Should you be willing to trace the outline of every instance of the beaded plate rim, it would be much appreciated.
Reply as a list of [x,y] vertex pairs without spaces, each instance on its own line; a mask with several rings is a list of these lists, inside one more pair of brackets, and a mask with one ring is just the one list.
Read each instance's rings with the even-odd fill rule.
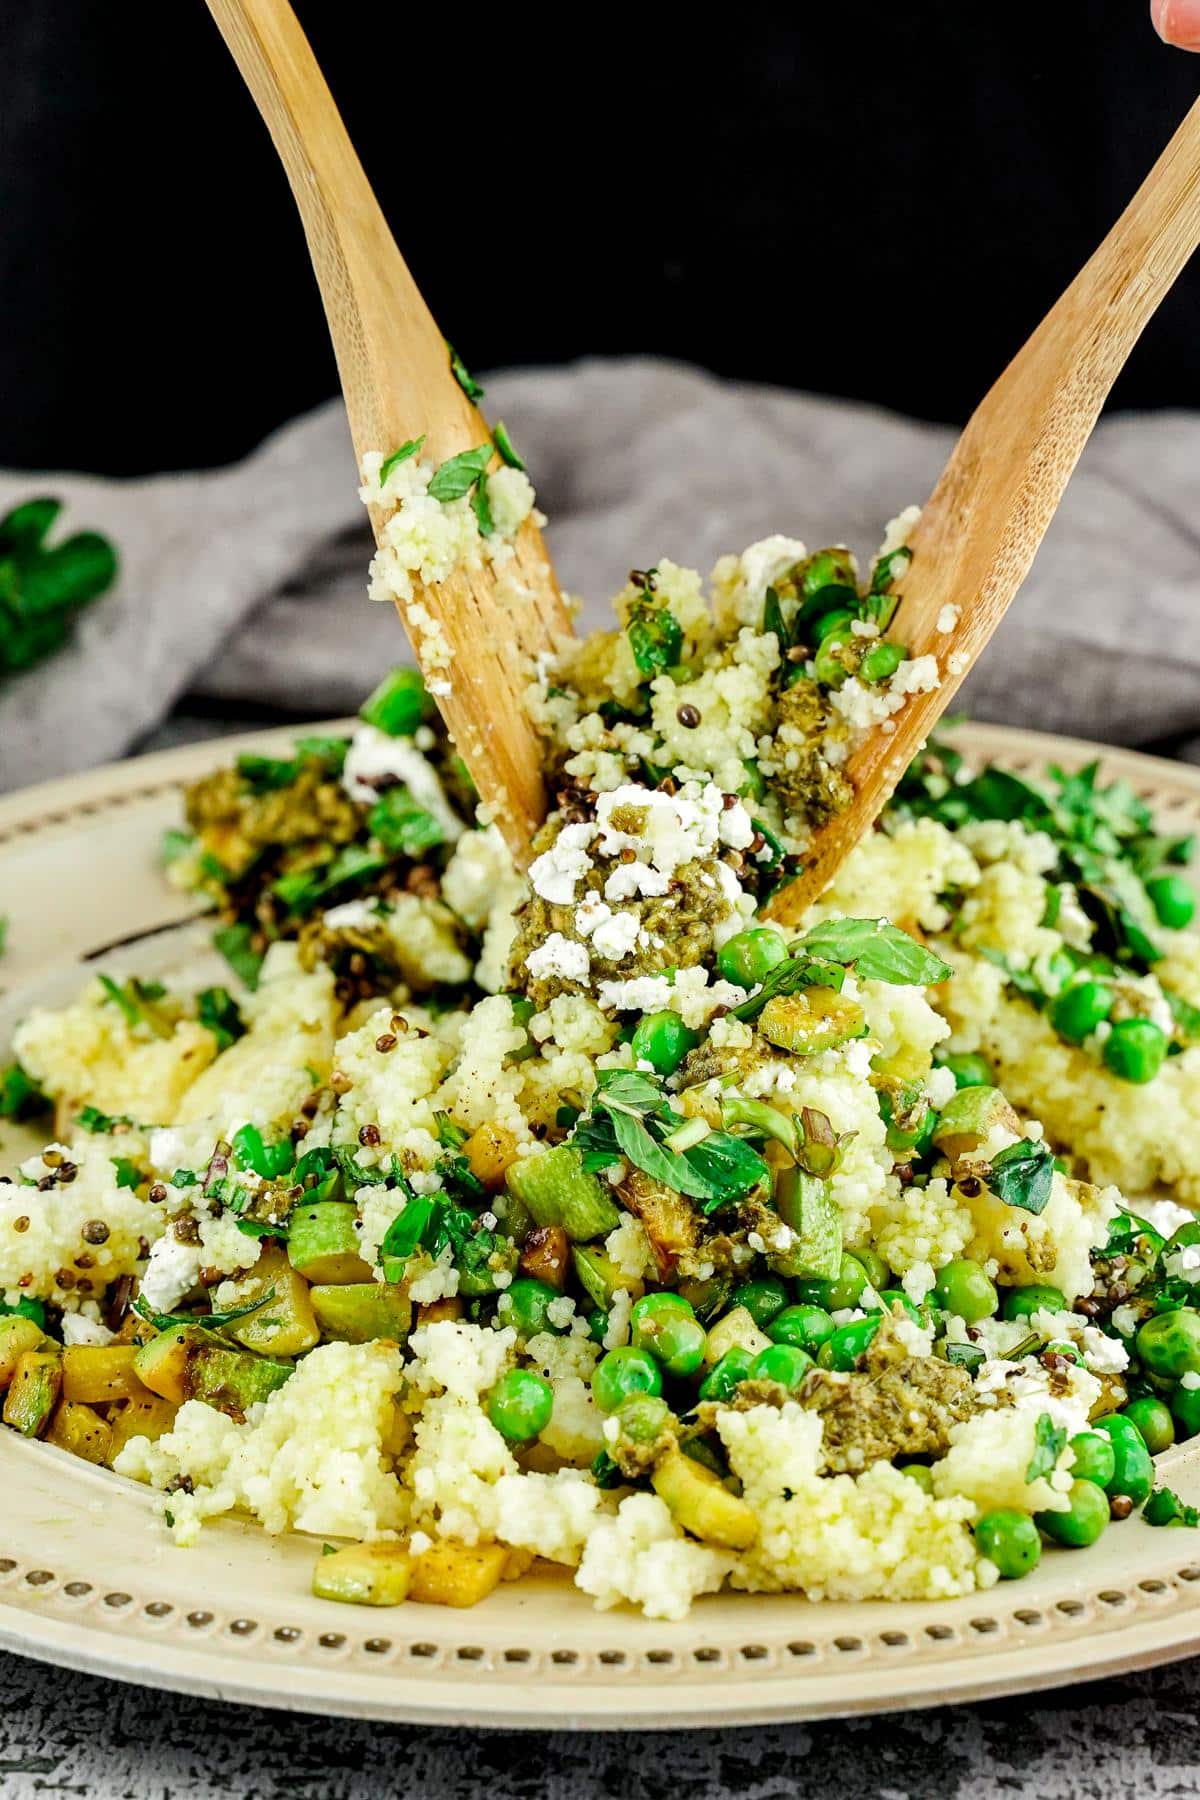
[[[1200,1540],[1133,1522],[1076,1559],[1050,1558],[1027,1580],[947,1602],[813,1604],[796,1596],[721,1595],[700,1601],[681,1625],[650,1621],[623,1610],[600,1615],[565,1579],[551,1575],[503,1588],[470,1613],[413,1605],[378,1611],[324,1606],[307,1592],[315,1539],[271,1539],[246,1521],[214,1521],[195,1550],[178,1551],[163,1541],[146,1489],[4,1432],[0,1446],[5,1505],[0,1523],[0,1647],[63,1666],[155,1687],[286,1709],[414,1722],[567,1729],[707,1727],[896,1710],[1047,1688],[1145,1667],[1200,1650]],[[0,797],[0,872],[47,857],[62,868],[76,841],[94,882],[119,882],[119,870],[99,870],[87,837],[100,824],[108,852],[121,834],[150,844],[179,786],[244,748],[279,748],[303,727],[290,726],[214,739]],[[1125,776],[1163,815],[1200,821],[1200,771],[1133,752],[991,725],[960,727],[955,742],[1021,771],[1055,760],[1075,768],[1097,756],[1110,776]],[[46,945],[18,951],[21,984],[106,947],[74,915],[44,926]],[[163,885],[151,917],[136,920],[139,932],[185,923],[187,904]],[[1186,1447],[1172,1456],[1171,1481],[1200,1502],[1200,1459]],[[352,721],[336,720],[309,729],[348,729]]]

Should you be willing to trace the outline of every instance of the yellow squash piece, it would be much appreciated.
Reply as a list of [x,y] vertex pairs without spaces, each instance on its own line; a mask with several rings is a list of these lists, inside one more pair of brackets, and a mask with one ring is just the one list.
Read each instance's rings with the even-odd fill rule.
[[55,1410],[45,1435],[45,1440],[93,1464],[102,1465],[109,1461],[112,1433],[111,1425],[91,1407],[82,1403],[64,1399]]
[[155,1441],[173,1429],[178,1409],[177,1405],[157,1395],[145,1391],[143,1397],[130,1400],[114,1410],[109,1420],[110,1436],[107,1459],[111,1466],[129,1441],[140,1436]]
[[198,1398],[236,1418],[242,1416],[256,1403],[264,1400],[290,1377],[293,1366],[228,1346],[211,1333],[197,1326],[181,1325],[163,1333],[136,1351],[135,1364],[140,1379],[151,1391],[177,1404]]
[[233,1284],[228,1310],[235,1310],[262,1296],[263,1306],[228,1325],[227,1332],[247,1349],[270,1355],[292,1357],[314,1347],[321,1337],[307,1282],[295,1271],[280,1245],[267,1245],[248,1274]]
[[19,1358],[3,1407],[3,1422],[24,1435],[32,1437],[41,1436],[46,1429],[59,1398],[62,1382],[62,1354],[55,1346],[45,1350],[28,1350]]
[[504,1186],[506,1170],[517,1160],[518,1146],[516,1136],[507,1128],[494,1123],[480,1125],[463,1144],[463,1154],[473,1175],[490,1191],[495,1192]]
[[758,1520],[750,1506],[727,1490],[717,1475],[675,1449],[660,1460],[650,1478],[654,1490],[665,1503],[680,1526],[705,1543],[728,1550],[744,1550],[754,1542],[758,1532]]
[[463,1608],[475,1605],[493,1591],[505,1574],[509,1556],[507,1546],[495,1543],[468,1546],[453,1539],[441,1539],[415,1559],[409,1597],[414,1601]]
[[36,1350],[46,1341],[44,1332],[33,1320],[21,1315],[0,1316],[0,1389],[6,1389],[13,1379],[21,1356],[29,1351]]
[[100,1346],[84,1345],[67,1346],[63,1353],[63,1396],[65,1401],[89,1404],[107,1403],[146,1394],[146,1390],[135,1370],[136,1347],[130,1344]]
[[753,1356],[770,1347],[771,1340],[760,1329],[747,1308],[739,1306],[731,1309],[707,1331],[703,1362],[709,1367],[714,1367],[730,1349],[741,1348]]
[[407,1546],[394,1540],[354,1544],[321,1556],[314,1569],[312,1587],[313,1595],[324,1599],[373,1606],[391,1606],[399,1604],[408,1596],[413,1573],[414,1560]]
[[866,1030],[865,1014],[857,1002],[827,988],[810,987],[791,994],[773,996],[764,1006],[758,1021],[758,1029],[773,1045],[804,1056],[827,1050],[864,1034]]

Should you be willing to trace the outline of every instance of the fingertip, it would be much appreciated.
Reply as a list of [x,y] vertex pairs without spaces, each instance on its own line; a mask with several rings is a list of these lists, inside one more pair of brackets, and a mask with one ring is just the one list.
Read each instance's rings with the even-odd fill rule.
[[1173,47],[1194,52],[1200,52],[1200,0],[1150,0],[1151,19],[1156,31],[1163,42]]

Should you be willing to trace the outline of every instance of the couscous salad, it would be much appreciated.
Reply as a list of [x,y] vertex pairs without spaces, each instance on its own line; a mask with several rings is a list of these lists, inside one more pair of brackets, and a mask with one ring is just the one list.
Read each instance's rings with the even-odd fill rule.
[[[0,1374],[4,1423],[153,1487],[165,1530],[182,1546],[231,1511],[320,1538],[313,1588],[333,1601],[473,1603],[535,1563],[561,1565],[593,1601],[671,1620],[720,1587],[843,1599],[948,1597],[1018,1576],[1139,1511],[1154,1525],[1197,1522],[1155,1475],[1154,1455],[1200,1426],[1200,1094],[1200,950],[1184,840],[1163,837],[1135,794],[1088,771],[1019,778],[932,744],[799,931],[774,927],[764,909],[821,822],[845,803],[848,751],[940,676],[937,657],[910,658],[891,628],[909,562],[904,516],[865,575],[847,551],[773,537],[719,563],[710,582],[669,562],[631,572],[610,631],[568,643],[530,686],[554,806],[522,877],[481,809],[429,695],[454,677],[436,642],[373,693],[352,736],[299,738],[290,757],[248,756],[195,784],[165,848],[169,877],[209,904],[220,969],[152,981],[101,974],[66,1008],[30,1010],[16,1032],[0,1098],[7,1114],[47,1118],[45,1147],[0,1182]],[[517,461],[433,469],[414,445],[364,464],[364,492],[392,506],[372,590],[419,613],[418,586],[477,556],[511,568],[510,538],[534,501]]]

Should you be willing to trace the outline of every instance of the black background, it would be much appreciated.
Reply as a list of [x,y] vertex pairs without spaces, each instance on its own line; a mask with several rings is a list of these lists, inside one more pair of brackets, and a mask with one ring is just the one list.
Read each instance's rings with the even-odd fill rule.
[[[400,6],[393,0],[300,0],[298,6],[399,240],[439,319],[473,368],[642,350],[691,359],[725,374],[869,399],[928,418],[962,418],[1103,234],[1200,87],[1200,61],[1161,46],[1141,0],[1024,0],[989,6],[963,0],[801,0],[780,20],[768,9],[554,9],[550,14]],[[335,373],[297,221],[273,152],[201,0],[0,0],[0,464],[130,472],[222,462],[248,449],[276,424],[335,390]],[[1200,405],[1200,265],[1179,281],[1122,378],[1115,405]]]

